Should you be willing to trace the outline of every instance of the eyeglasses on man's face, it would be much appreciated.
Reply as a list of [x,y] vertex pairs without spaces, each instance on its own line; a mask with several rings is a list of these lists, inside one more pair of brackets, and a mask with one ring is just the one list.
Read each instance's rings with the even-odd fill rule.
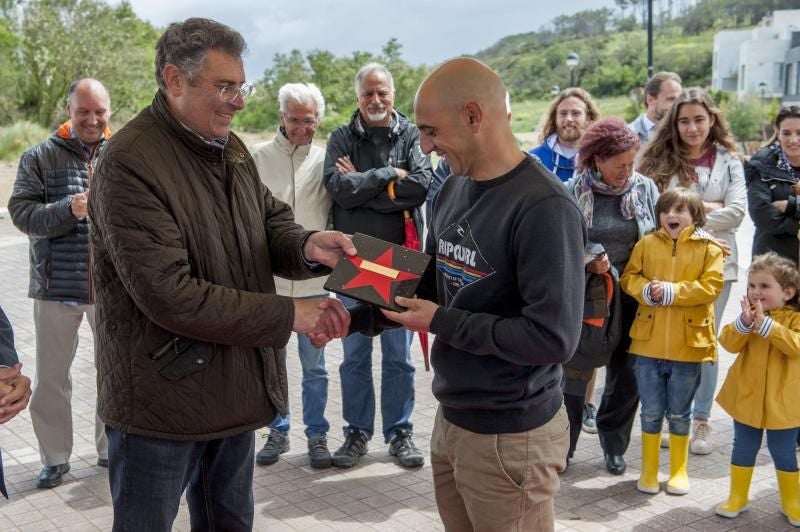
[[290,117],[284,114],[283,118],[286,124],[293,127],[301,126],[306,127],[314,127],[318,124],[318,120],[315,118],[298,118]]
[[233,102],[237,97],[241,97],[244,102],[248,97],[253,94],[255,89],[254,85],[246,83],[239,86],[232,84],[228,84],[211,81],[198,74],[197,77],[208,83],[218,89],[218,96],[222,102],[227,103]]

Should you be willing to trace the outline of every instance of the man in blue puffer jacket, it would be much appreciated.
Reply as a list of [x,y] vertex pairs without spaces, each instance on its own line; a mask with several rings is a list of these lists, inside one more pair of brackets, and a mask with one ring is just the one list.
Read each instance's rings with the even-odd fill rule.
[[[43,468],[37,480],[37,488],[51,488],[60,484],[68,471],[73,439],[70,368],[77,349],[79,327],[85,315],[94,333],[94,300],[89,254],[88,190],[95,161],[110,134],[107,125],[111,110],[108,91],[98,80],[83,79],[73,83],[68,90],[66,111],[70,118],[47,140],[30,148],[21,158],[13,191],[8,206],[14,225],[30,237],[30,274],[29,297],[34,298],[34,321],[36,332],[36,369],[35,386],[30,408],[33,426],[38,442]],[[99,466],[107,467],[107,443],[102,422],[95,416],[95,440]]]

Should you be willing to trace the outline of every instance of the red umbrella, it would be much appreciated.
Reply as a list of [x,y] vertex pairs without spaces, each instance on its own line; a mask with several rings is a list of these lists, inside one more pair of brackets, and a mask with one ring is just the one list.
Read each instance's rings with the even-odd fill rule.
[[[404,222],[404,229],[405,241],[403,244],[404,247],[417,251],[422,251],[420,240],[414,220],[409,210],[403,210]],[[418,335],[423,354],[424,363],[426,371],[430,371],[429,350],[429,340],[427,332],[419,331]],[[391,181],[386,189],[390,199],[395,200],[395,182]]]
[[[421,246],[416,227],[412,216],[408,210],[403,211],[404,218],[405,238],[404,247],[417,251],[421,251]],[[428,332],[419,331],[418,335],[423,354],[424,363],[426,371],[430,371]]]

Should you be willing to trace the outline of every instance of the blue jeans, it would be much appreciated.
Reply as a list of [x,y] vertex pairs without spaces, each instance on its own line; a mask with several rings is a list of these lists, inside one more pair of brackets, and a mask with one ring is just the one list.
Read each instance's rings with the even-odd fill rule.
[[[768,448],[776,469],[780,471],[793,472],[798,470],[795,448],[798,432],[798,428],[781,430],[766,430]],[[761,447],[763,429],[752,427],[734,420],[734,439],[731,460],[731,464],[743,467],[753,467],[756,461],[756,457]]]
[[186,490],[192,530],[252,531],[254,517],[252,485],[254,462],[254,433],[250,431],[232,437],[202,442],[175,441],[149,437],[118,431],[106,425],[109,455],[109,477],[114,513],[113,532],[130,531],[169,532],[177,514],[182,493]]
[[699,383],[701,363],[672,361],[641,356],[636,356],[635,367],[641,405],[641,422],[642,432],[657,434],[661,432],[663,417],[668,414],[670,434],[689,435],[692,401]]
[[[717,360],[713,362],[704,362],[701,366],[701,372],[700,383],[695,395],[692,416],[697,419],[708,420],[715,395],[719,368]],[[715,329],[718,335],[722,327],[722,321],[724,310],[730,295],[731,287],[733,281],[725,281],[721,292],[714,304],[715,325]]]
[[[302,368],[302,393],[303,421],[306,426],[305,433],[308,439],[326,435],[329,429],[329,424],[324,415],[327,402],[328,386],[328,375],[325,365],[324,348],[315,348],[305,334],[297,334],[299,356]],[[290,415],[283,417],[279,413],[270,425],[270,429],[287,434],[290,429]]]
[[[412,334],[405,327],[384,331],[380,336],[382,356],[381,399],[382,428],[385,441],[388,442],[393,432],[403,428],[413,431],[410,419],[414,407],[415,399],[414,381],[415,369],[411,362],[410,349]],[[375,395],[372,374],[372,360],[373,338],[356,333],[342,339],[344,355],[340,370],[342,393],[343,416],[348,425],[344,430],[345,434],[356,429],[371,438],[374,432],[375,404]],[[358,302],[350,298],[338,296],[348,308]]]

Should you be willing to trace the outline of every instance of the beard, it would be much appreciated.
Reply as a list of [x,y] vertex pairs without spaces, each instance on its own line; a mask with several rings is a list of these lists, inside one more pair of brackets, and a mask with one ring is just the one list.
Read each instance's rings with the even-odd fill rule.
[[582,135],[583,131],[582,129],[576,126],[570,127],[557,127],[557,135],[560,140],[568,142],[573,142],[579,140]]
[[387,108],[384,106],[371,106],[367,108],[367,115],[368,119],[372,122],[379,122],[385,120],[387,116]]

